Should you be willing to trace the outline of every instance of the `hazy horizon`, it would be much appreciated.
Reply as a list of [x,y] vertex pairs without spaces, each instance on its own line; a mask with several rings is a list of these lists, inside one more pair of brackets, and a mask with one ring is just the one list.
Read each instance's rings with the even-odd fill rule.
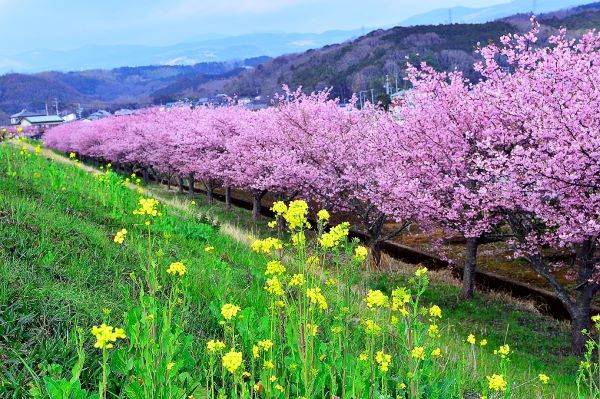
[[67,50],[96,45],[142,45],[155,46],[168,45],[215,36],[234,36],[251,33],[276,32],[297,33],[320,33],[324,31],[382,27],[397,24],[406,18],[439,8],[460,6],[471,7],[480,7],[511,2],[508,0],[433,0],[417,3],[407,0],[377,0],[373,1],[339,0],[322,1],[314,0],[225,0],[218,2],[183,0],[146,2],[139,0],[120,1],[112,0],[91,3],[74,0],[44,1],[22,0],[0,0],[0,34],[5,39],[0,46],[0,50],[12,54],[40,49]]

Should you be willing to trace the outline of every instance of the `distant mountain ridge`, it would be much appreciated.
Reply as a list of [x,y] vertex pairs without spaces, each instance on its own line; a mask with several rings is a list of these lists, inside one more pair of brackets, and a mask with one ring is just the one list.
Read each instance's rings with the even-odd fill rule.
[[13,72],[36,72],[52,70],[61,71],[75,71],[91,69],[110,69],[123,66],[166,65],[192,65],[205,62],[221,62],[233,60],[241,60],[261,56],[276,56],[288,53],[302,52],[312,48],[319,48],[327,44],[341,42],[358,36],[362,30],[333,30],[320,33],[258,33],[235,36],[218,37],[205,37],[198,40],[167,46],[148,46],[134,45],[88,46],[66,51],[45,50],[43,49],[0,55],[0,73]]
[[427,25],[445,24],[449,23],[451,18],[452,23],[484,23],[500,19],[517,14],[534,12],[540,14],[573,7],[588,3],[592,3],[597,0],[538,0],[535,4],[535,9],[533,11],[534,1],[530,0],[514,0],[510,2],[480,8],[456,7],[436,9],[422,14],[416,15],[401,21],[400,25],[404,26]]
[[[0,109],[5,115],[19,111],[23,108],[34,109],[43,109],[45,104],[58,99],[61,109],[68,108],[73,110],[77,103],[88,109],[103,107],[113,108],[123,106],[133,106],[146,105],[168,99],[169,86],[180,87],[182,83],[187,86],[194,81],[198,84],[231,77],[268,60],[269,57],[262,56],[237,62],[221,62],[201,63],[189,66],[158,66],[124,67],[108,70],[91,70],[79,72],[44,72],[33,74],[7,74],[0,76]],[[167,92],[163,91],[167,87]]]

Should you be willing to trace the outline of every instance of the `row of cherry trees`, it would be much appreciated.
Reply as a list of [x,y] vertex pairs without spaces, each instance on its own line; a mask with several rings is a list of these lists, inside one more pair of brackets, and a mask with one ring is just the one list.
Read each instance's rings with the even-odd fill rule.
[[[481,61],[476,66],[483,79],[476,83],[467,82],[459,72],[437,72],[425,65],[407,67],[414,89],[389,112],[368,105],[364,108],[342,107],[326,91],[309,95],[288,90],[273,107],[254,112],[241,107],[150,109],[133,116],[108,118],[93,122],[78,122],[53,128],[44,137],[46,145],[59,150],[157,172],[164,176],[202,181],[209,196],[217,185],[224,187],[229,204],[231,188],[247,190],[254,198],[254,215],[258,216],[260,200],[267,192],[287,198],[303,197],[336,211],[352,212],[367,232],[376,262],[382,241],[416,223],[422,229],[466,237],[463,296],[472,297],[478,245],[504,237],[516,256],[526,259],[531,268],[550,283],[572,318],[573,349],[581,354],[585,339],[580,330],[589,329],[591,306],[600,285],[598,241],[600,227],[600,34],[591,32],[576,40],[567,38],[565,31],[549,39],[546,46],[537,45],[538,31],[535,21],[531,33],[501,37],[500,44],[480,48]],[[393,221],[396,228],[391,232],[383,226]]]

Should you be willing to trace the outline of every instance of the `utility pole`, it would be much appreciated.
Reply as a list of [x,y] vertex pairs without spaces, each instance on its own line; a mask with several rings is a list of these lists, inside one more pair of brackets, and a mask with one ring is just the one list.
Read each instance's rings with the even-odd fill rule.
[[371,104],[374,104],[374,89],[372,88],[370,89],[371,93]]
[[53,101],[53,104],[55,108],[56,114],[57,115],[59,115],[58,104],[58,99],[55,97]]
[[385,89],[386,94],[388,95],[392,94],[390,92],[390,81],[389,76],[390,75],[386,74]]
[[48,108],[48,104],[46,100],[45,102],[45,106],[46,116],[50,115],[49,114]]

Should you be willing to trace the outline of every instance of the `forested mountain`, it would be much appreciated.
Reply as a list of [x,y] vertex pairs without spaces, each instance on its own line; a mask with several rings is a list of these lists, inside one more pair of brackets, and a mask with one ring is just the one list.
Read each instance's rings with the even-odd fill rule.
[[[529,15],[523,14],[481,24],[462,24],[397,27],[385,30],[377,30],[350,42],[327,46],[321,49],[277,57],[254,69],[220,82],[222,86],[211,85],[210,89],[240,95],[270,94],[277,91],[284,83],[293,87],[300,86],[309,91],[332,87],[334,95],[347,98],[353,93],[366,90],[374,89],[376,94],[383,92],[386,75],[390,77],[393,86],[397,75],[402,86],[401,75],[407,60],[414,62],[425,61],[438,69],[450,70],[456,68],[465,72],[468,77],[476,78],[472,66],[476,56],[474,51],[478,43],[486,43],[491,40],[497,40],[502,34],[518,31],[522,32],[530,28]],[[539,20],[542,25],[543,35],[547,36],[562,26],[567,26],[571,35],[577,35],[588,29],[600,27],[600,2],[564,10],[540,15]]]
[[142,105],[173,98],[171,94],[183,86],[195,87],[193,83],[199,84],[218,79],[228,78],[269,59],[266,57],[258,57],[238,62],[216,62],[204,63],[188,66],[159,66],[125,67],[108,70],[92,70],[77,72],[44,72],[33,74],[7,74],[0,77],[0,110],[7,114],[19,111],[23,108],[43,109],[46,103],[57,99],[61,108],[71,108],[80,103],[84,108],[111,107],[134,105]]

